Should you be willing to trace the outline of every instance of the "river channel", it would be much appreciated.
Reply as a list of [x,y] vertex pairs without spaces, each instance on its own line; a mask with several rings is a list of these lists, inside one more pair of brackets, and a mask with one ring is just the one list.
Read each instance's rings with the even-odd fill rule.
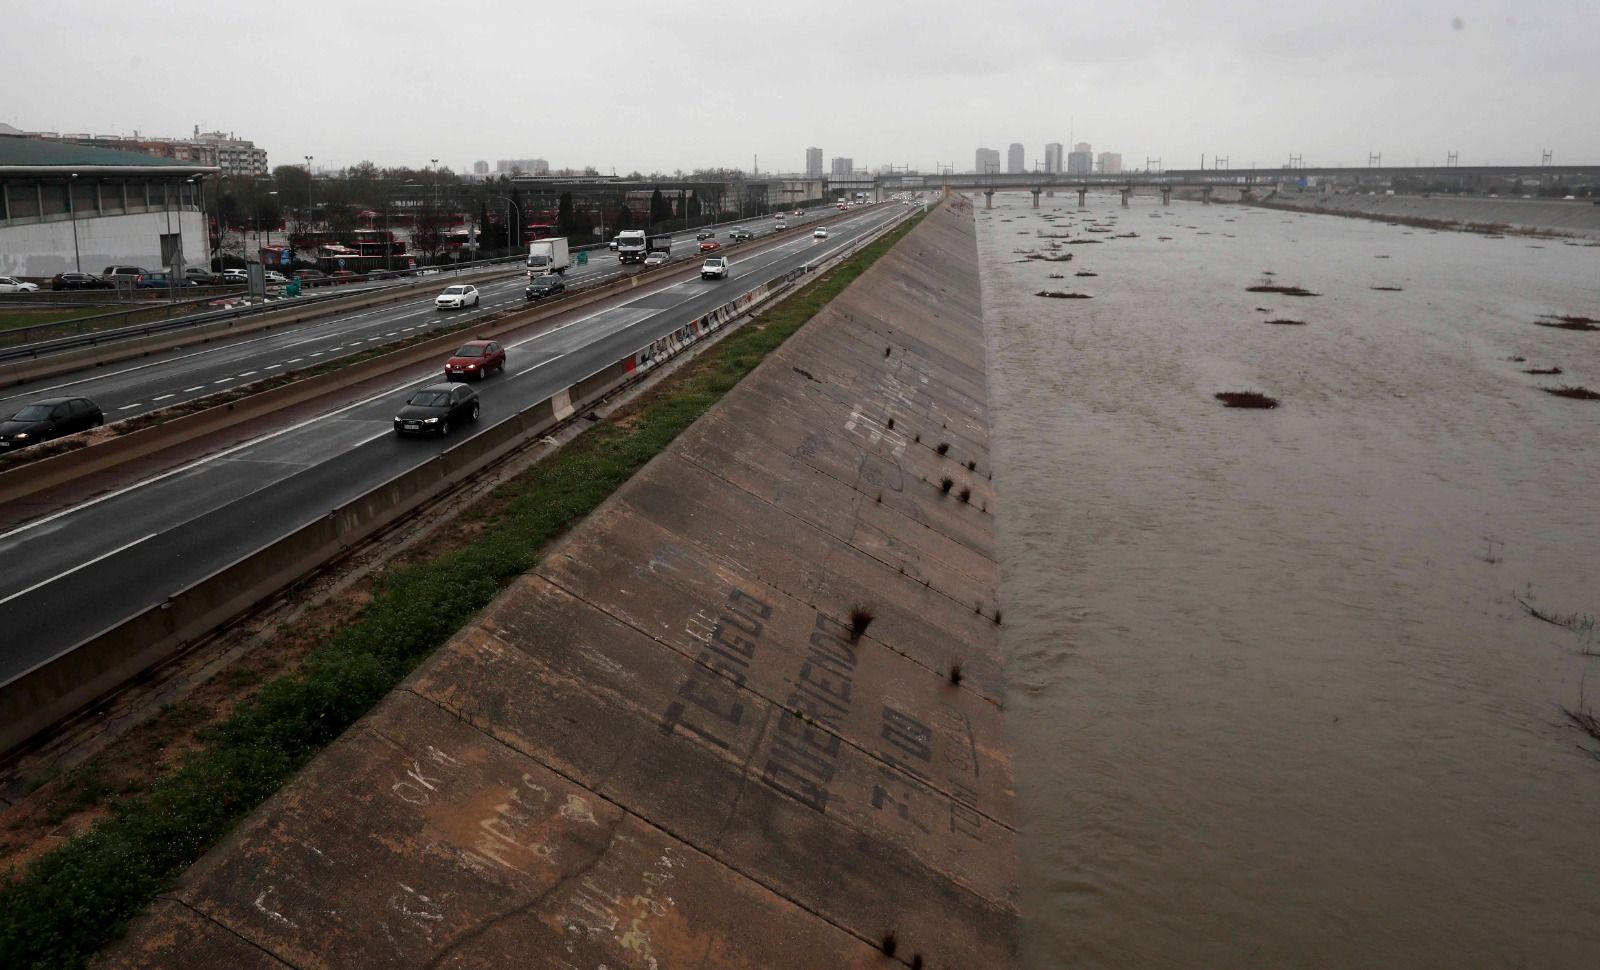
[[[1041,200],[1020,193],[977,202],[1001,541],[1008,719],[1016,750],[1028,967],[1600,967],[1600,746],[1567,713],[1600,710],[1600,595],[1600,401],[1557,397],[1544,388],[1600,386],[1600,333],[1538,325],[1550,315],[1600,316],[1600,247],[1520,236],[1497,238],[1247,207],[1091,196],[1081,212],[1074,193]],[[1249,389],[1278,399],[1275,410],[1225,409],[1213,394]],[[1317,296],[1248,292],[1259,283],[1303,287]],[[1039,298],[1041,289],[1089,294],[1090,299]]]

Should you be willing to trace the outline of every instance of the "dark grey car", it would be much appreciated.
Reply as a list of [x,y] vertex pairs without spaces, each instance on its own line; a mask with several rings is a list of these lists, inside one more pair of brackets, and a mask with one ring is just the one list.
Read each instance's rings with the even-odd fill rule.
[[32,403],[0,424],[0,452],[10,451],[98,426],[104,423],[103,413],[100,407],[87,398],[51,398]]
[[561,277],[553,274],[546,274],[533,279],[525,289],[525,296],[527,300],[531,301],[565,293],[565,283]]
[[477,392],[465,384],[449,383],[436,383],[415,391],[395,417],[394,427],[397,434],[448,435],[453,425],[478,420],[481,406]]

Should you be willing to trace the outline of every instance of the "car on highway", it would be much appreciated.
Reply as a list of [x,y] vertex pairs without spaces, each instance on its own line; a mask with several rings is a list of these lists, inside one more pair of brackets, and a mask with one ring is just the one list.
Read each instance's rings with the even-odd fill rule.
[[361,279],[361,275],[353,271],[340,269],[330,273],[329,277],[334,284],[355,282]]
[[819,227],[813,231],[813,237],[816,239],[829,239],[829,234],[827,227]]
[[37,284],[23,281],[7,276],[0,276],[0,293],[21,293],[36,292],[39,288]]
[[668,254],[656,251],[648,254],[645,259],[643,265],[647,267],[652,267],[662,265],[668,261]]
[[325,285],[330,282],[326,274],[320,270],[312,269],[301,269],[293,271],[292,278],[306,287]]
[[697,241],[702,241],[714,238],[716,234],[712,231],[702,231],[696,234]]
[[41,400],[28,405],[0,424],[0,452],[10,451],[99,426],[104,423],[103,413],[100,407],[87,398],[60,397]]
[[436,309],[463,308],[469,306],[478,306],[480,299],[480,294],[476,287],[470,284],[458,284],[447,287],[435,300]]
[[801,216],[803,211],[798,209],[792,212],[792,216]]
[[95,289],[112,289],[115,284],[92,273],[58,273],[52,278],[51,289],[57,291]]
[[240,285],[248,283],[248,273],[245,269],[239,268],[230,268],[224,270],[220,275],[220,282],[229,285]]
[[780,219],[774,226],[775,231],[787,230],[788,226],[786,221]]
[[754,238],[754,234],[751,230],[740,228],[742,229],[736,229],[731,232],[729,237],[731,242],[737,242],[749,240]]
[[493,340],[476,339],[463,344],[446,363],[444,370],[446,380],[451,381],[458,378],[475,380],[485,378],[492,372],[503,372],[506,360],[506,355],[503,345]]
[[528,302],[562,294],[565,290],[565,283],[562,277],[555,274],[545,274],[531,279],[525,290],[525,297]]
[[721,249],[721,244],[712,238],[701,243],[699,247],[700,252],[713,252]]
[[214,273],[201,267],[186,267],[183,272],[183,278],[200,286],[213,285],[220,282],[220,274]]
[[730,265],[727,257],[712,257],[704,260],[701,271],[701,279],[726,279],[729,273]]
[[453,425],[478,420],[481,406],[477,392],[465,384],[447,382],[429,385],[414,392],[394,418],[394,430],[400,435],[414,434],[448,436]]

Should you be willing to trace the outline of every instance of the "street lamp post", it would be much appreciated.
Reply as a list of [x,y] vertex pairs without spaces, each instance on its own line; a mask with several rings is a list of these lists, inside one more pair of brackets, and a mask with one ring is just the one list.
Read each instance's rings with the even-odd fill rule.
[[305,158],[307,177],[307,193],[306,214],[307,222],[313,229],[315,228],[313,202],[313,181],[311,164],[314,156],[306,154]]
[[76,271],[81,273],[81,259],[79,248],[78,232],[76,227],[75,210],[75,189],[78,173],[71,173],[68,186],[69,192],[69,211],[72,222],[74,245],[75,267]]

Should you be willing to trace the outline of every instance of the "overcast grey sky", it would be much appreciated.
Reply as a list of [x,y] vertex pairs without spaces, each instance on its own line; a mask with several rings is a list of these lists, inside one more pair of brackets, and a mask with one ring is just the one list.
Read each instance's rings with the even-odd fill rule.
[[1368,152],[1381,152],[1386,164],[1440,163],[1455,149],[1462,163],[1533,163],[1548,148],[1558,163],[1600,162],[1600,0],[1233,0],[1103,0],[1091,3],[935,0],[687,3],[514,0],[186,3],[124,0],[8,0],[0,40],[0,120],[27,130],[183,136],[194,128],[231,130],[267,149],[274,165],[315,156],[317,168],[357,163],[426,165],[433,156],[459,170],[479,159],[542,157],[554,165],[668,171],[706,166],[799,170],[808,145],[865,165],[951,163],[970,170],[975,147],[1023,142],[1031,169],[1046,143],[1076,137],[1135,166],[1159,156],[1167,167],[1192,167],[1220,152],[1235,168],[1302,155],[1307,164],[1366,165]]

